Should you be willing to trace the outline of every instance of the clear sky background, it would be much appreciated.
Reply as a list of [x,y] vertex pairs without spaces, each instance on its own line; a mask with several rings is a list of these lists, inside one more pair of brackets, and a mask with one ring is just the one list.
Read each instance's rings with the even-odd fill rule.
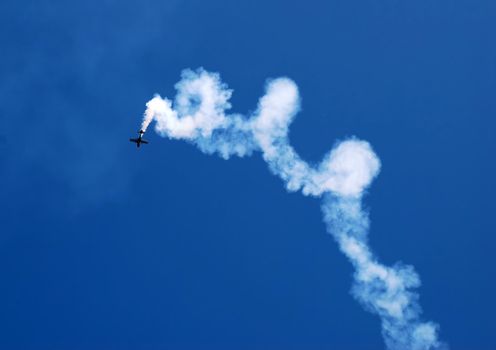
[[440,337],[454,349],[495,349],[495,247],[496,55],[496,4],[493,0],[239,1],[6,1],[0,2],[0,192],[0,349],[383,349],[378,317],[364,311],[349,294],[353,269],[324,229],[318,200],[286,192],[280,179],[270,174],[260,156],[226,161],[206,156],[187,143],[162,139],[151,131],[145,136],[152,142],[139,150],[127,141],[138,130],[146,102],[156,93],[172,97],[182,69],[202,67],[217,72],[233,90],[233,112],[253,112],[268,77],[289,76],[299,85],[303,108],[290,128],[291,143],[306,161],[318,162],[337,140],[354,135],[370,142],[384,165],[365,200],[371,214],[371,244],[381,261],[389,265],[399,260],[414,265],[424,284],[419,290],[425,319],[440,323]]

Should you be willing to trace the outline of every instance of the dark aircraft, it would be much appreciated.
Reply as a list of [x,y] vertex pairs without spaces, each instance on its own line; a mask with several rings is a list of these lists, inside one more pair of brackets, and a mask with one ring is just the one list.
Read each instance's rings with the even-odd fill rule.
[[145,131],[141,130],[137,133],[139,133],[139,137],[134,139],[131,138],[130,141],[136,143],[137,147],[141,147],[140,146],[141,143],[145,144],[149,144],[147,143],[149,142],[143,139],[142,138],[144,132]]

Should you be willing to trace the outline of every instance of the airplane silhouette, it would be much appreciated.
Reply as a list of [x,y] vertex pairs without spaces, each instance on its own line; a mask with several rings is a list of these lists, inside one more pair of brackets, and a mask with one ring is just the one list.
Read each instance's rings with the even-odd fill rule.
[[140,147],[141,143],[145,144],[149,144],[147,143],[149,142],[141,138],[145,132],[142,130],[141,130],[138,132],[139,136],[138,138],[131,138],[130,141],[136,143],[137,147]]

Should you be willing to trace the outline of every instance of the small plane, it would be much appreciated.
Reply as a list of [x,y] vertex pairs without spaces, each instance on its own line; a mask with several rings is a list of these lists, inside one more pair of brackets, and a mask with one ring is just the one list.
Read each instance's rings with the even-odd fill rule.
[[141,147],[140,146],[141,143],[145,144],[149,144],[147,143],[149,142],[143,139],[142,138],[144,133],[146,133],[142,130],[139,130],[138,135],[139,133],[139,137],[137,138],[131,138],[130,141],[136,143],[137,147]]

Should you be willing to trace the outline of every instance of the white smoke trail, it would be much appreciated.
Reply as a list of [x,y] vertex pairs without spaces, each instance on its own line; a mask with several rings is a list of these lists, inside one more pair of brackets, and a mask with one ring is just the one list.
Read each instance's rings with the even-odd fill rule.
[[294,82],[287,78],[280,78],[268,82],[265,95],[260,99],[257,110],[250,118],[236,114],[225,114],[230,107],[229,99],[232,93],[216,74],[200,69],[183,71],[181,81],[176,84],[177,94],[173,102],[158,95],[148,102],[142,126],[144,132],[152,121],[156,121],[155,130],[162,136],[174,139],[182,139],[192,143],[207,154],[217,153],[226,160],[233,155],[241,156],[249,155],[254,151],[261,151],[271,171],[282,179],[289,191],[301,190],[304,195],[323,196],[322,208],[327,229],[339,244],[341,250],[349,259],[355,268],[353,295],[366,309],[378,315],[382,323],[382,331],[387,347],[396,350],[417,350],[438,349],[443,346],[438,339],[438,325],[420,320],[421,309],[418,303],[418,294],[412,290],[420,285],[419,277],[411,266],[396,265],[391,268],[380,264],[369,248],[367,239],[369,220],[361,205],[361,197],[380,169],[380,161],[367,142],[352,138],[338,143],[317,167],[313,167],[302,160],[289,143],[288,129],[300,106],[298,89]]
[[322,207],[325,221],[329,232],[337,241],[342,252],[348,257],[355,268],[355,283],[352,290],[354,297],[369,311],[379,315],[381,319],[383,336],[389,349],[438,349],[443,347],[437,337],[438,326],[431,322],[421,322],[419,318],[421,311],[418,301],[418,294],[411,290],[420,285],[420,281],[412,266],[406,266],[398,264],[390,268],[379,263],[368,246],[367,237],[369,222],[367,214],[362,210],[359,198],[337,196],[332,194],[325,194]]

